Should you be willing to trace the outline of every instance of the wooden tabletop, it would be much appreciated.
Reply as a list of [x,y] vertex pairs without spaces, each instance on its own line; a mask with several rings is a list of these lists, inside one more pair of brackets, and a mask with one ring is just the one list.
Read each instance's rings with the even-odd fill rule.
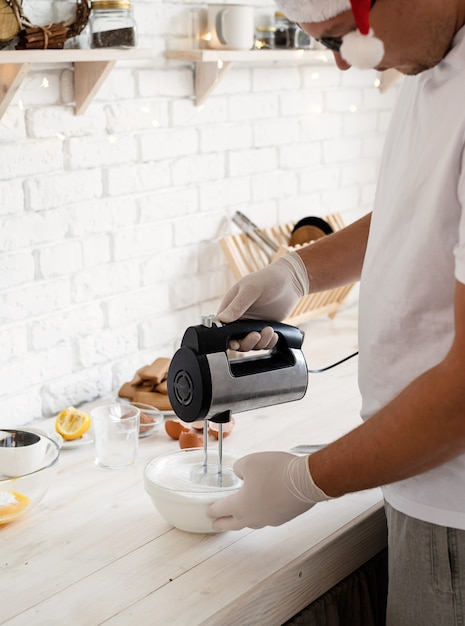
[[[168,526],[155,509],[143,486],[143,469],[147,462],[161,453],[177,449],[178,443],[168,438],[163,427],[153,435],[140,441],[138,461],[134,466],[119,470],[98,469],[93,462],[93,444],[61,451],[57,478],[41,503],[27,516],[0,528],[0,624],[61,626],[67,622],[75,626],[146,624],[155,625],[280,625],[386,546],[385,522],[380,491],[374,490],[323,503],[281,527],[206,535],[186,533]],[[236,414],[235,430],[224,442],[225,449],[245,452],[263,450],[289,450],[293,445],[326,443],[360,423],[360,401],[356,381],[356,357],[324,373],[310,375],[308,392],[302,401]],[[346,355],[356,344],[355,320],[351,311],[332,320],[323,319],[308,323],[305,344],[309,369],[317,369]]]

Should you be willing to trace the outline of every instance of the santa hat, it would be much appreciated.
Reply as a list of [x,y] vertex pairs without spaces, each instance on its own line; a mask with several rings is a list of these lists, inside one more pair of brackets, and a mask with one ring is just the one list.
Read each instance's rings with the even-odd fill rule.
[[384,55],[384,46],[381,40],[375,37],[369,23],[369,15],[373,0],[276,0],[277,4],[288,19],[299,23],[312,22],[320,22],[328,20],[345,11],[352,9],[357,30],[347,33],[342,39],[340,54],[346,62],[355,67],[362,69],[374,68],[380,63]]

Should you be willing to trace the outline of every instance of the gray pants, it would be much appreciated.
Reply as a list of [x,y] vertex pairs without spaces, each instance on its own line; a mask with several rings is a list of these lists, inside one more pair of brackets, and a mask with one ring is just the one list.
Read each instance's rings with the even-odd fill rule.
[[465,531],[431,524],[407,516],[397,511],[386,503],[386,512],[388,525],[389,585],[386,626],[465,626]]

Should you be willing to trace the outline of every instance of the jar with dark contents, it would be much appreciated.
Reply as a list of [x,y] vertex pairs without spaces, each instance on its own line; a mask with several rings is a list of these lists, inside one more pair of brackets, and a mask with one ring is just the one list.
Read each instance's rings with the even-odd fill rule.
[[256,26],[255,35],[255,49],[273,49],[275,46],[275,37],[276,27],[272,26]]
[[91,13],[89,22],[90,30],[90,44],[91,48],[130,48],[136,46],[136,25],[132,13],[131,2],[127,0],[93,0],[91,3]]

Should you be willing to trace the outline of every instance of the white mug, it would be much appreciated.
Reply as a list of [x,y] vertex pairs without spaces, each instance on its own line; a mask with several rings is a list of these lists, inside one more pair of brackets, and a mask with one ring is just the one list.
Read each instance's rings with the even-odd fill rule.
[[254,42],[254,10],[252,6],[220,4],[212,4],[208,6],[208,29],[209,39],[208,46],[213,49],[246,50],[252,49]]

